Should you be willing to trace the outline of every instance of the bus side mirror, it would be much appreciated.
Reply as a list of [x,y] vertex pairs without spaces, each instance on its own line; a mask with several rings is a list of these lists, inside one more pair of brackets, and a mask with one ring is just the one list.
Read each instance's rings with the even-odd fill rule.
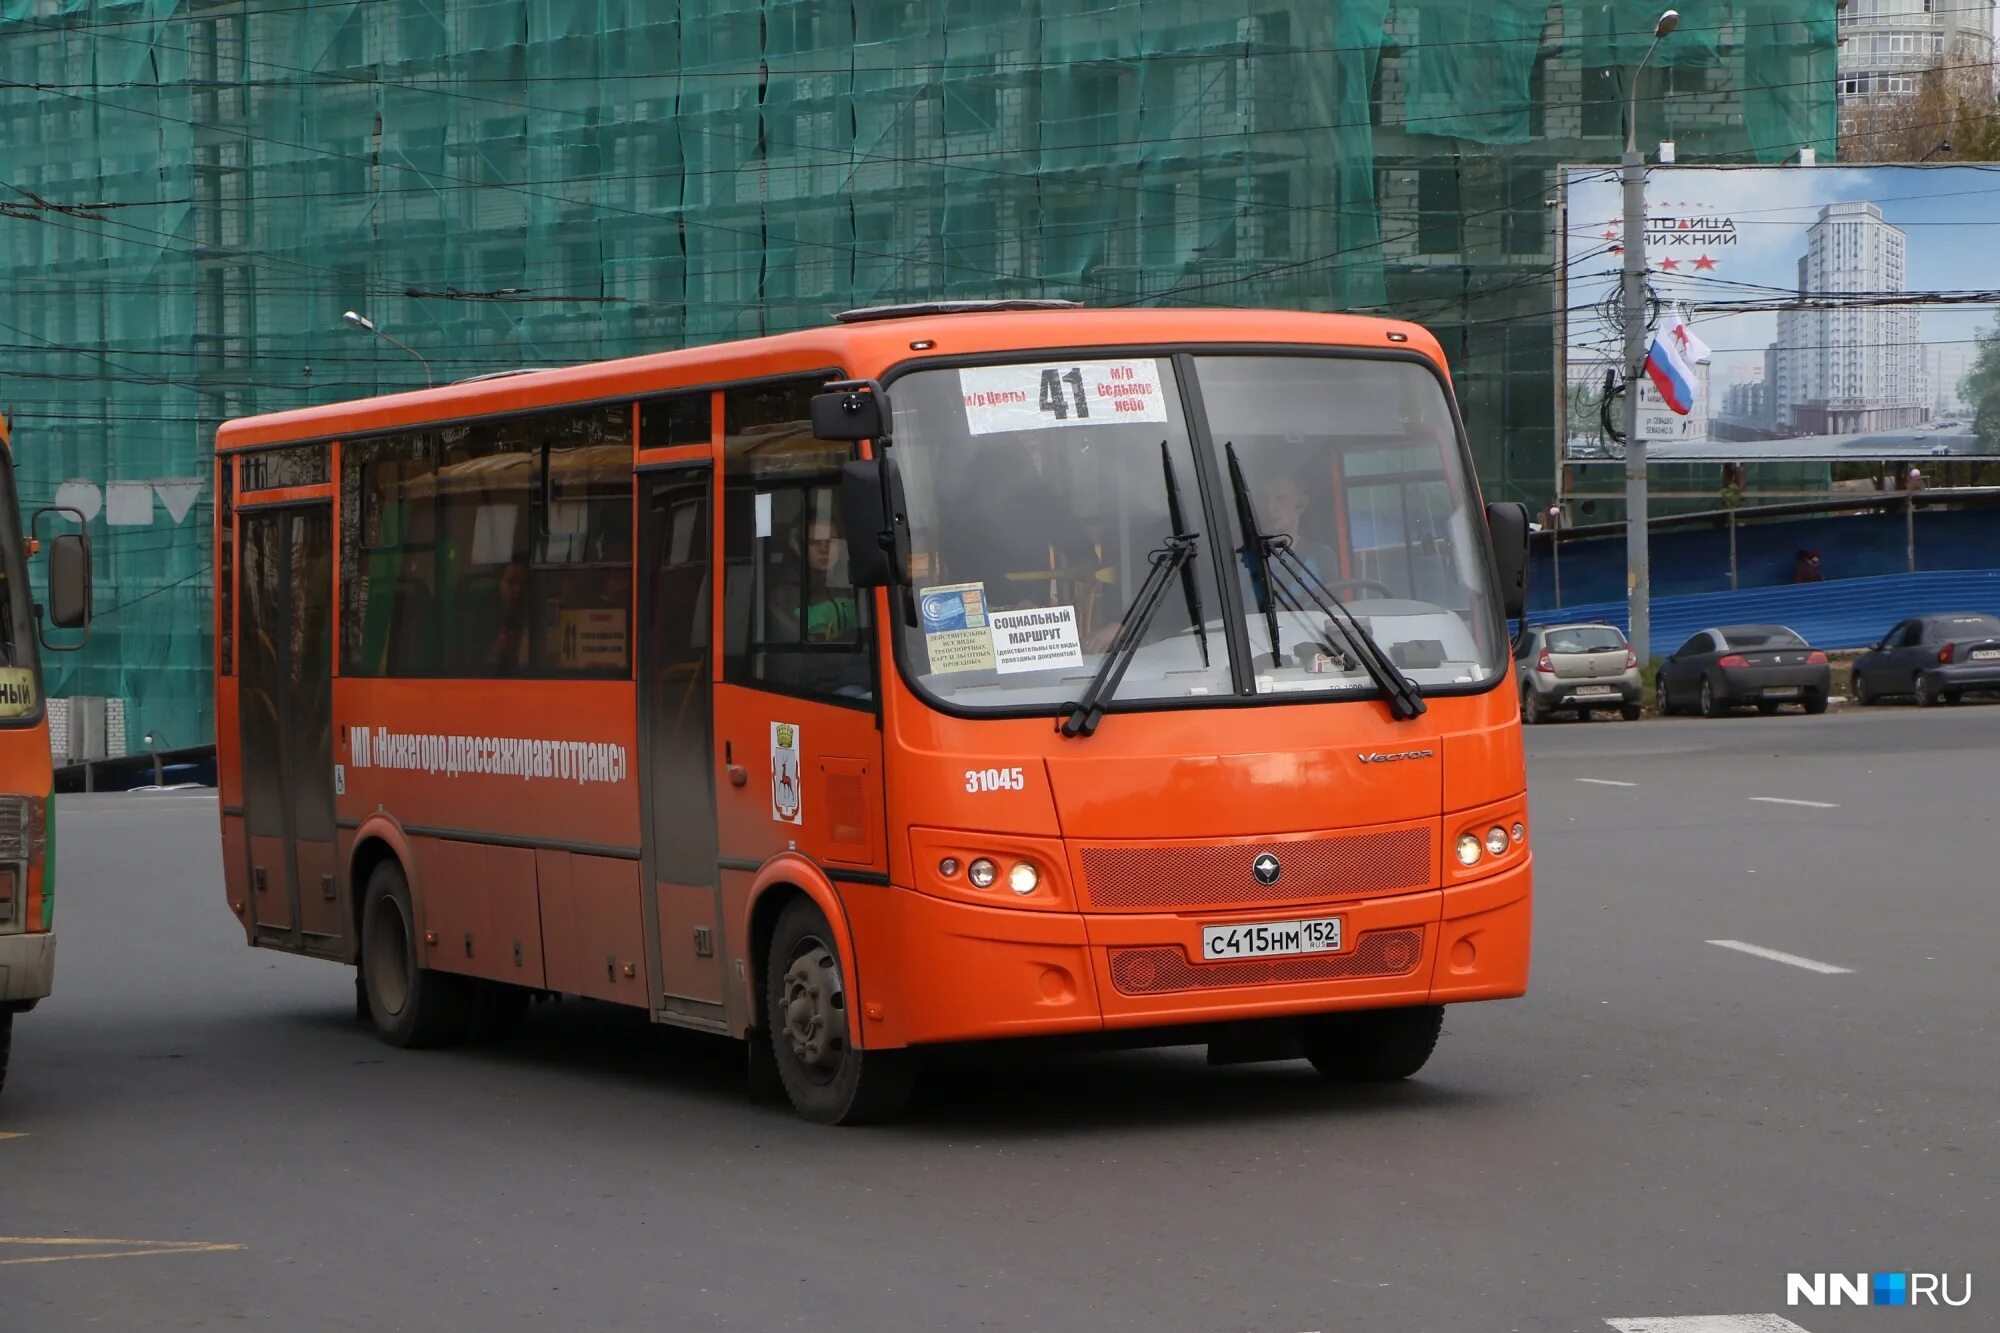
[[1511,620],[1521,618],[1526,611],[1529,550],[1529,518],[1526,506],[1518,503],[1501,502],[1487,505],[1486,515],[1495,558],[1504,615]]
[[88,537],[80,532],[55,536],[50,544],[47,594],[49,623],[58,629],[83,629],[89,626],[92,610],[91,557]]
[[811,416],[814,437],[822,440],[849,442],[880,439],[886,434],[881,394],[876,390],[864,391],[858,385],[849,385],[816,395],[811,399]]
[[848,461],[842,465],[839,503],[842,528],[847,536],[849,582],[858,589],[902,584],[908,565],[907,523],[902,516],[901,487],[892,456],[875,459]]

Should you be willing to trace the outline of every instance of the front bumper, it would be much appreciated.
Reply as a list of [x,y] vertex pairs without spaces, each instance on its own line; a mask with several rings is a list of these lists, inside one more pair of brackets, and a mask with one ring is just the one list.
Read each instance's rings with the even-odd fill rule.
[[39,1000],[49,995],[52,989],[56,937],[52,931],[0,935],[0,1006]]
[[[1528,981],[1532,856],[1504,871],[1463,885],[1321,906],[1291,904],[1257,911],[1075,914],[988,908],[895,889],[843,889],[857,957],[864,1044],[881,1047],[1123,1030],[1519,996]],[[1238,921],[1269,921],[1339,915],[1350,943],[1338,954],[1217,963],[1199,963],[1202,925]]]

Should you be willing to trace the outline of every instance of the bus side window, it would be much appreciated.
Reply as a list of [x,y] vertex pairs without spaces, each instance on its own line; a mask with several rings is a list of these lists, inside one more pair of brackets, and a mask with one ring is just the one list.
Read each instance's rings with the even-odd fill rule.
[[843,533],[839,532],[836,501],[840,465],[851,456],[847,445],[818,440],[812,435],[809,403],[826,378],[817,377],[725,391],[724,616],[724,676],[729,682],[842,702],[873,700],[872,636],[867,624],[868,597],[848,585]]

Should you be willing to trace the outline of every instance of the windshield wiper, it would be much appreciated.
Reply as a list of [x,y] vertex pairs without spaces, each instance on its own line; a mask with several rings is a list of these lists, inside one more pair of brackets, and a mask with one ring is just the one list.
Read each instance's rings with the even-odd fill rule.
[[1177,475],[1166,442],[1162,443],[1162,460],[1168,499],[1170,525],[1174,530],[1163,545],[1149,554],[1150,568],[1133,599],[1104,658],[1080,700],[1064,704],[1058,712],[1058,730],[1066,737],[1093,735],[1104,715],[1103,701],[1114,695],[1160,606],[1164,603],[1166,591],[1176,572],[1184,575],[1183,589],[1200,639],[1204,665],[1208,664],[1208,652],[1192,562],[1201,539],[1197,532],[1184,531]]
[[1293,552],[1291,534],[1265,533],[1257,521],[1254,506],[1234,446],[1232,441],[1225,445],[1226,459],[1240,524],[1246,536],[1245,554],[1251,557],[1253,572],[1257,577],[1260,608],[1266,614],[1274,660],[1282,660],[1277,617],[1278,590],[1270,577],[1274,569],[1283,572],[1349,641],[1361,666],[1384,694],[1393,718],[1408,721],[1428,711],[1419,686],[1391,662],[1376,640],[1335,594],[1330,591]]

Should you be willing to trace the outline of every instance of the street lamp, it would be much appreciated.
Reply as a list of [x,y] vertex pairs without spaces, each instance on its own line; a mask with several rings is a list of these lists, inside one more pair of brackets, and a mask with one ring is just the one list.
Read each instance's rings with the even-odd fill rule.
[[1667,9],[1657,20],[1653,41],[1633,75],[1627,101],[1626,134],[1621,169],[1624,206],[1624,256],[1623,271],[1624,359],[1627,381],[1624,405],[1629,642],[1639,662],[1649,661],[1650,599],[1647,449],[1639,429],[1639,388],[1646,352],[1646,293],[1644,161],[1637,148],[1636,127],[1638,92],[1643,72],[1664,38],[1676,29],[1680,17],[1677,10]]
[[343,319],[349,326],[376,336],[408,353],[422,364],[426,377],[427,387],[432,387],[434,383],[429,362],[413,348],[380,329],[372,320],[352,309],[343,313]]

